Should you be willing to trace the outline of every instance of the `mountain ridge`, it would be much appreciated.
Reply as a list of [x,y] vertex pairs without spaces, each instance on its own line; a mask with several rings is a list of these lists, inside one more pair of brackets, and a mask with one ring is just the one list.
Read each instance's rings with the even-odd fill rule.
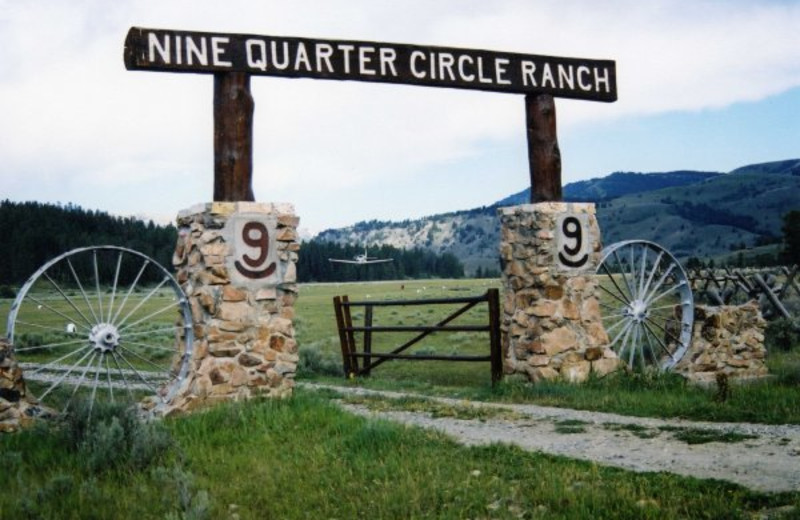
[[[689,170],[666,172],[613,172],[606,176],[564,185],[564,201],[595,202],[604,244],[635,238],[656,241],[680,258],[693,256],[704,258],[773,241],[780,237],[781,217],[788,211],[800,207],[795,193],[800,193],[800,158],[740,166],[727,173]],[[389,245],[402,248],[421,247],[440,253],[453,253],[464,263],[467,274],[498,270],[497,252],[499,237],[498,207],[529,203],[529,187],[487,206],[402,221],[363,221],[343,228],[323,230],[312,240],[377,245]]]

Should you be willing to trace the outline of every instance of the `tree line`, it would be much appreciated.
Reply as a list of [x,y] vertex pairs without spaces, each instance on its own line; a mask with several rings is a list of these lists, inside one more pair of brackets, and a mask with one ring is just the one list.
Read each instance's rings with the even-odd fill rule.
[[[0,265],[0,287],[10,290],[23,284],[38,268],[57,256],[79,247],[111,245],[129,248],[151,257],[168,270],[172,270],[171,261],[177,238],[177,228],[172,225],[161,225],[131,217],[112,216],[105,212],[88,210],[72,204],[51,204],[36,202],[14,202],[4,199],[0,204],[0,242],[5,250]],[[311,240],[302,244],[298,264],[298,281],[305,282],[377,280],[438,277],[455,278],[464,276],[464,267],[455,256],[448,253],[441,255],[417,248],[408,250],[385,246],[367,248],[370,256],[393,259],[389,263],[365,265],[333,264],[328,258],[352,259],[356,254],[363,254],[363,246],[337,244],[329,242]]]
[[355,256],[364,254],[364,246],[354,245],[342,245],[334,242],[310,240],[302,243],[297,265],[298,277],[300,282],[362,281],[432,278],[464,278],[464,267],[453,253],[437,254],[421,248],[401,249],[386,245],[366,247],[369,258],[392,259],[392,262],[359,265],[331,262],[330,258],[352,260]]
[[152,258],[169,270],[177,236],[177,229],[171,225],[164,226],[131,217],[112,216],[105,212],[88,210],[72,204],[58,205],[35,202],[12,202],[4,199],[0,204],[0,242],[4,249],[3,259],[0,265],[0,286],[19,286],[41,266],[57,256],[76,248],[103,245],[121,246],[138,251]]

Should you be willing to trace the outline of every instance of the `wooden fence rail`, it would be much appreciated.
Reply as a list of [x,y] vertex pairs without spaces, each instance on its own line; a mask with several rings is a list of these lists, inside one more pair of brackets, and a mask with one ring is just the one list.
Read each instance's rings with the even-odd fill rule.
[[799,274],[797,265],[790,267],[785,266],[756,269],[752,268],[736,269],[726,268],[719,270],[694,269],[689,275],[691,286],[696,295],[707,300],[711,305],[725,305],[747,300],[758,300],[762,313],[766,319],[779,318],[798,320],[800,316],[794,315],[788,303],[791,298],[800,298],[800,286],[794,278]]
[[[493,385],[502,378],[502,359],[500,341],[499,289],[489,289],[484,295],[470,297],[384,301],[350,301],[346,295],[334,297],[334,308],[342,353],[345,376],[368,376],[374,368],[391,359],[408,360],[437,360],[467,362],[490,362]],[[424,354],[402,354],[410,347],[434,332],[488,332],[490,347],[489,355],[446,355]],[[373,307],[436,305],[443,304],[464,304],[462,306],[434,325],[403,325],[377,326],[373,325]],[[414,337],[386,353],[372,351],[372,343],[373,333],[418,332]],[[489,323],[485,325],[447,325],[472,308],[484,302],[488,305]],[[353,325],[351,307],[364,307],[364,326]],[[363,334],[363,351],[359,353],[355,335],[356,331]]]

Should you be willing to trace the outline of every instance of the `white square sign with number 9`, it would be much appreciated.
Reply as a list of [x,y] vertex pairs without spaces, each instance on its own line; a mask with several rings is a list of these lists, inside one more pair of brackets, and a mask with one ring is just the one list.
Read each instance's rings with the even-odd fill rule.
[[229,242],[232,246],[232,253],[228,261],[228,269],[230,278],[232,282],[249,287],[259,287],[272,286],[280,283],[280,277],[275,239],[277,226],[276,219],[257,214],[251,215],[239,214],[231,216],[226,225]]
[[557,238],[556,243],[557,250],[555,254],[555,262],[560,270],[590,270],[594,268],[590,259],[592,249],[589,221],[589,215],[584,213],[563,213],[557,217],[555,233]]

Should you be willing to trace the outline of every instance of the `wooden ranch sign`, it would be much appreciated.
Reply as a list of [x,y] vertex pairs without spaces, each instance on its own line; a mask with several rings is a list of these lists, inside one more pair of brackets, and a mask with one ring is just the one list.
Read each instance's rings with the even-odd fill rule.
[[133,27],[128,33],[125,45],[125,64],[128,69],[202,73],[239,72],[251,75],[338,80],[351,80],[479,90],[522,94],[531,93],[545,93],[560,97],[611,102],[617,99],[615,65],[614,61],[563,58],[492,51],[376,42],[329,40],[289,37],[228,34],[149,29]]
[[254,104],[249,87],[249,76],[262,75],[279,77],[361,81],[476,90],[525,95],[525,107],[531,193],[531,202],[560,201],[562,196],[560,152],[557,141],[554,96],[611,103],[617,99],[615,61],[557,57],[482,50],[376,42],[184,31],[134,27],[129,30],[125,43],[124,58],[126,69],[214,74],[214,148],[215,164],[214,201],[252,201],[252,117]]

